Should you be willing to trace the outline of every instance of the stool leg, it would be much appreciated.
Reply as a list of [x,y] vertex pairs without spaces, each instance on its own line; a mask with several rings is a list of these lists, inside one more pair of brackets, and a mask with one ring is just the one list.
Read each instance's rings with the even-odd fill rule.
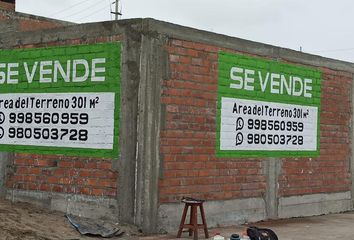
[[197,240],[198,240],[198,225],[197,220],[198,222],[197,210],[197,206],[195,205],[192,206],[193,214],[193,222],[192,222],[194,234],[194,238],[192,239]]
[[182,216],[178,232],[177,237],[178,238],[180,238],[183,230],[183,226],[185,222],[186,215],[188,210],[188,205],[185,205]]
[[[194,208],[193,210],[193,205],[191,205],[190,212],[190,219],[189,224],[192,225],[193,225],[193,214]],[[189,231],[189,236],[192,236],[193,235],[193,231],[192,228],[189,228],[188,233]]]
[[203,204],[201,204],[200,207],[201,214],[202,218],[202,222],[204,226],[204,228],[205,238],[209,238],[208,230],[207,226],[206,219],[204,211]]

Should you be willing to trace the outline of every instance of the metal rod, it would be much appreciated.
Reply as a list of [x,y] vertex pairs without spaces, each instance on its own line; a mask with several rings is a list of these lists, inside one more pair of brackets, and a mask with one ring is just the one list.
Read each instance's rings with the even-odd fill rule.
[[118,15],[119,17],[118,12],[119,14],[118,4],[119,0],[114,1],[116,2],[115,5],[115,12],[116,12],[115,16],[115,20],[118,20]]

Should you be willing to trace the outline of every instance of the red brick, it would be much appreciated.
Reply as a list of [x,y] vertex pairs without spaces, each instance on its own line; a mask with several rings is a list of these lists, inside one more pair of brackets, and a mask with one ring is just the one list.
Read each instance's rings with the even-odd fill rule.
[[74,162],[70,160],[62,160],[58,162],[58,167],[65,168],[72,168],[74,166]]
[[92,191],[92,195],[95,196],[104,196],[105,190],[103,189],[97,188],[93,188]]
[[35,160],[34,159],[26,158],[17,158],[14,160],[14,164],[17,165],[25,165],[27,166],[34,165]]
[[89,186],[101,186],[98,184],[98,180],[95,178],[91,178],[86,180],[86,184]]
[[72,169],[65,169],[65,176],[73,177],[77,177],[78,175],[79,169],[75,169],[76,168]]
[[53,170],[53,175],[57,177],[62,176],[64,176],[64,172],[65,173],[64,169],[60,168],[61,169],[57,169]]
[[34,167],[29,167],[28,169],[28,173],[31,174],[40,175],[42,171],[42,168]]
[[97,167],[97,161],[90,161],[86,163],[85,166],[86,169],[96,169]]
[[112,188],[116,188],[117,187],[117,183],[115,181],[107,180],[98,180],[97,186],[104,187]]
[[22,167],[20,166],[16,168],[16,173],[19,174],[27,174],[29,171],[28,167]]
[[33,190],[31,191],[35,190],[39,190],[39,188],[37,184],[33,183],[27,183],[27,189],[29,190]]
[[108,170],[112,168],[112,163],[110,162],[101,162],[97,164],[97,168],[100,169],[106,169]]
[[72,179],[68,177],[61,177],[58,179],[60,184],[67,185],[71,184],[72,183]]
[[48,181],[49,184],[55,184],[59,183],[59,179],[57,177],[53,177],[49,176],[47,181]]
[[91,191],[91,189],[86,187],[81,187],[79,188],[78,188],[76,193],[78,194],[89,195],[90,195]]
[[50,192],[51,190],[51,186],[48,184],[40,184],[39,186],[39,190],[42,191]]
[[85,161],[79,160],[78,160],[74,162],[74,168],[84,168],[85,166]]
[[17,175],[17,174],[12,177],[12,178],[15,182],[19,182],[24,181],[24,175]]
[[110,197],[115,197],[117,194],[117,190],[115,189],[106,189],[104,195]]
[[79,171],[79,176],[82,177],[88,177],[93,176],[93,172],[89,170],[83,170]]
[[52,191],[55,192],[64,192],[64,187],[61,185],[55,185],[52,187]]
[[54,167],[58,164],[57,163],[55,160],[51,159],[37,159],[37,161],[35,163],[36,166],[43,167]]

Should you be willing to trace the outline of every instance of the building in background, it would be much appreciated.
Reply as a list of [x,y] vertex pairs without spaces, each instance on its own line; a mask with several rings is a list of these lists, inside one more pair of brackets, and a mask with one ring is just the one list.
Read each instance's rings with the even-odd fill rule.
[[0,31],[3,33],[11,32],[32,31],[43,29],[55,28],[55,27],[72,25],[72,23],[67,22],[28,14],[16,12],[15,9],[15,0],[0,0],[0,20],[2,23],[0,26]]

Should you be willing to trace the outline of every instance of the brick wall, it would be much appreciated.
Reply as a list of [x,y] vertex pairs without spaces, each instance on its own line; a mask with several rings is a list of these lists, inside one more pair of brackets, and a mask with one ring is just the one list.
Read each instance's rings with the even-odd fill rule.
[[117,193],[117,171],[112,170],[112,160],[106,159],[87,158],[81,157],[70,157],[51,155],[16,154],[12,164],[13,172],[8,175],[7,187],[11,189],[65,193],[80,194],[95,196],[115,197]]
[[3,24],[11,25],[13,29],[10,30],[15,31],[25,31],[23,32],[55,28],[70,25],[68,22],[61,21],[33,15],[15,12],[15,6],[16,5],[0,1],[0,22],[3,22]]
[[[114,161],[119,161],[105,158],[79,157],[72,157],[61,155],[42,155],[34,154],[18,153],[14,155],[12,162],[9,165],[9,170],[6,177],[7,181],[6,184],[7,188],[12,189],[36,191],[52,192],[72,194],[80,194],[84,195],[108,197],[113,198],[117,196],[118,172],[114,166]],[[122,40],[122,36],[101,37],[82,39],[75,39],[59,42],[51,42],[43,44],[36,44],[17,46],[20,48],[36,48],[52,46],[68,45],[89,44],[104,42],[114,42]]]
[[9,3],[4,1],[0,1],[0,9],[12,11],[15,11],[15,4],[13,3]]
[[339,192],[350,191],[351,184],[350,161],[351,151],[350,128],[352,112],[351,104],[352,74],[323,68],[322,83],[321,117],[320,134],[320,156],[315,158],[305,158],[283,159],[283,163],[282,174],[279,181],[280,187],[280,196],[287,196],[320,193]]
[[[203,44],[173,39],[166,46],[169,56],[170,78],[163,81],[162,101],[166,110],[164,127],[161,133],[161,150],[163,162],[163,175],[160,181],[160,199],[161,203],[176,202],[183,196],[189,196],[213,200],[221,200],[254,197],[261,197],[265,194],[266,182],[266,177],[263,173],[263,158],[217,158],[215,154],[217,85],[218,79],[218,51],[234,52],[234,51]],[[349,167],[350,150],[349,129],[351,117],[351,90],[352,75],[348,73],[335,71],[323,68],[321,123],[320,156],[315,158],[290,158],[279,159],[282,163],[282,173],[279,179],[279,196],[286,196],[316,193],[324,193],[348,191],[351,185]]]
[[166,123],[161,135],[161,150],[163,158],[163,178],[160,182],[160,202],[170,202],[177,201],[183,196],[189,195],[198,198],[219,200],[262,196],[265,190],[265,179],[262,173],[262,159],[233,159],[219,158],[215,157],[216,121],[217,77],[217,70],[218,48],[212,46],[177,40],[172,40],[167,48],[170,58],[170,68],[171,74],[170,79],[165,80],[163,84],[162,102],[166,107]]

